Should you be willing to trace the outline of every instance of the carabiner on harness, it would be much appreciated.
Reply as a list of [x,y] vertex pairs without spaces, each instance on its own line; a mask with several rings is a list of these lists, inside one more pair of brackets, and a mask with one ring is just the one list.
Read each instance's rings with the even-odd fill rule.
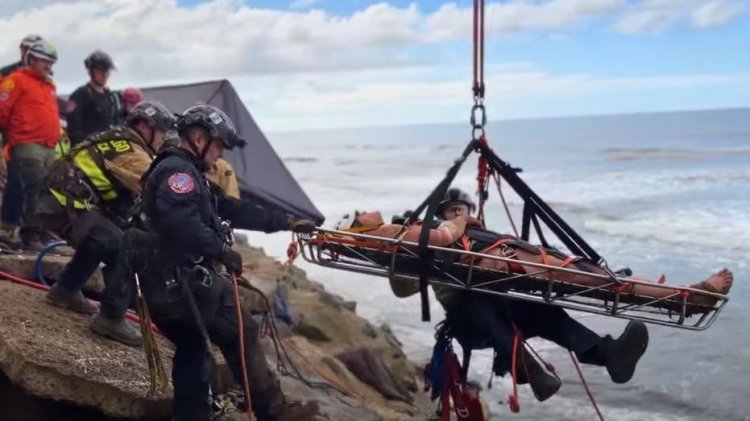
[[204,287],[209,288],[213,285],[213,278],[210,271],[205,266],[201,265],[195,265],[192,270],[192,274],[193,278],[196,282]]

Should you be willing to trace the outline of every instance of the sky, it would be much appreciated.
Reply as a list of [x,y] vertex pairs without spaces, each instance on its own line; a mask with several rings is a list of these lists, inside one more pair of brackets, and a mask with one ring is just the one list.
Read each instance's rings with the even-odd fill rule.
[[[472,99],[471,1],[399,0],[0,0],[0,60],[9,63],[18,59],[18,41],[29,33],[39,33],[58,47],[59,59],[54,72],[59,91],[66,94],[87,80],[82,60],[96,48],[109,52],[118,67],[109,81],[112,89],[229,78],[259,124],[266,131],[431,123],[468,123]],[[750,106],[750,0],[486,0],[485,102],[490,120]]]

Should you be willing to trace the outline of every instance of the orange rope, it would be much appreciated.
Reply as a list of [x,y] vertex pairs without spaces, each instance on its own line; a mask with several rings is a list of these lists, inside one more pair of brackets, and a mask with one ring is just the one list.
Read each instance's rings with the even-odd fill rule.
[[232,273],[232,277],[235,303],[238,321],[238,331],[240,350],[240,356],[244,389],[246,397],[247,409],[247,414],[250,420],[250,421],[254,421],[256,420],[252,410],[252,405],[250,393],[249,379],[248,379],[246,358],[245,349],[244,333],[243,318],[241,309],[241,305],[237,280],[236,275]]

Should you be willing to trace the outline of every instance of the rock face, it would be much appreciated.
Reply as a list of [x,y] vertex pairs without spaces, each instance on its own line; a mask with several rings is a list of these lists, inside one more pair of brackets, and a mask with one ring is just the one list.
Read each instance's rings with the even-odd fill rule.
[[[316,420],[402,420],[427,419],[433,406],[421,390],[417,367],[406,359],[399,343],[386,326],[377,328],[354,313],[356,305],[324,290],[322,286],[307,279],[303,271],[293,267],[289,270],[260,250],[248,246],[238,247],[246,264],[245,276],[255,290],[240,288],[243,306],[258,314],[277,304],[277,288],[281,289],[290,309],[290,324],[275,318],[281,342],[289,358],[283,358],[285,375],[280,375],[283,390],[289,400],[316,400],[320,408]],[[107,418],[157,420],[168,419],[171,413],[171,389],[164,395],[148,396],[148,370],[143,352],[97,336],[88,329],[89,318],[48,305],[44,301],[44,292],[0,279],[0,370],[0,392],[5,378],[24,394],[65,402],[91,412],[70,419],[103,419]],[[24,277],[32,277],[35,256],[26,257],[0,255],[0,269]],[[27,418],[13,417],[20,420],[49,419],[35,416],[18,401],[9,401],[10,407],[0,398],[3,413],[25,414]],[[237,387],[217,354],[218,372],[222,388]],[[45,273],[52,275],[64,265],[65,257],[51,256],[45,259]],[[159,336],[159,344],[167,373],[171,368],[172,345]],[[270,367],[279,367],[273,342],[267,337],[262,340],[267,352]],[[258,290],[268,299],[263,299]]]
[[[108,416],[127,418],[163,418],[169,415],[170,394],[148,396],[148,372],[145,357],[140,349],[127,347],[95,335],[88,327],[88,317],[62,310],[44,303],[44,292],[8,282],[0,282],[0,368],[11,381],[35,396],[76,403],[81,406],[94,407]],[[166,369],[170,370],[171,344],[162,339],[160,345]]]

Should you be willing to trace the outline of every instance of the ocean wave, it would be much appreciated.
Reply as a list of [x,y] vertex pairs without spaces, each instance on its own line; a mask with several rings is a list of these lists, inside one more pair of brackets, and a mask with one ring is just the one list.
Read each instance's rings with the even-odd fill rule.
[[685,159],[700,159],[709,156],[716,157],[746,155],[750,155],[750,148],[746,147],[732,148],[674,148],[652,147],[611,147],[602,149],[599,151],[610,160],[617,161],[643,160],[652,159],[670,159],[674,160]]
[[317,158],[309,157],[287,157],[282,159],[284,160],[282,161],[289,162],[309,163],[313,163],[318,161],[318,159]]
[[720,207],[713,208],[697,206],[674,209],[661,209],[652,213],[644,213],[632,214],[625,218],[615,220],[600,218],[589,218],[583,224],[589,230],[611,236],[629,237],[638,240],[654,241],[713,253],[717,251],[742,252],[747,249],[747,238],[750,238],[750,215],[746,210],[747,202],[730,203],[725,201]]
[[573,178],[563,173],[538,175],[529,173],[526,178],[529,185],[547,202],[574,203],[584,206],[622,200],[632,201],[637,200],[645,200],[666,195],[705,191],[715,188],[730,188],[746,189],[750,184],[750,170],[744,169],[734,170],[703,170],[686,172],[682,171],[666,170],[645,172],[615,171],[582,177]]

